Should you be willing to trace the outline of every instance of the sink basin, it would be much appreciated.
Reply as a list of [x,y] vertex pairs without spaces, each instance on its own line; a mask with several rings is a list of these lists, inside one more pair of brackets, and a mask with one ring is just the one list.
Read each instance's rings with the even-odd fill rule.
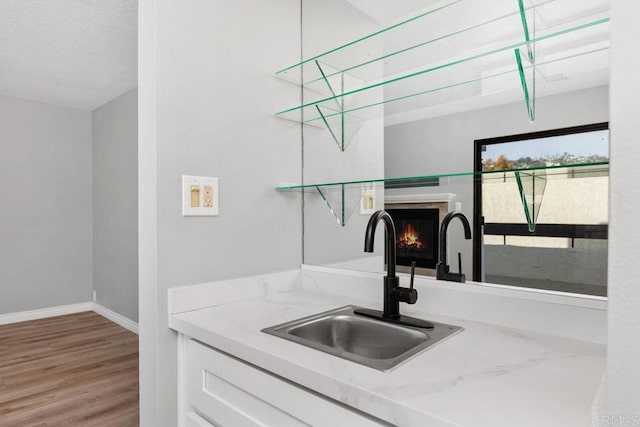
[[434,329],[424,329],[388,323],[359,315],[354,313],[355,306],[348,306],[263,329],[262,331],[333,355],[383,371],[388,371],[444,339],[461,331],[461,327],[434,322]]

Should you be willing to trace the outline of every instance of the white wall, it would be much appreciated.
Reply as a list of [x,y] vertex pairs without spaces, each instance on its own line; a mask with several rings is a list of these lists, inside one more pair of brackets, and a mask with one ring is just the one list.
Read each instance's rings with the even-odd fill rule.
[[[609,119],[608,88],[603,86],[590,89],[541,98],[537,100],[536,119],[532,124],[528,119],[524,102],[515,103],[385,127],[385,177],[413,176],[472,171],[474,166],[474,140],[603,122]],[[458,179],[439,187],[387,190],[386,195],[409,194],[418,194],[422,191],[432,193],[456,193],[455,202],[462,202],[462,210],[473,226],[473,179]],[[461,252],[463,257],[463,270],[469,278],[472,273],[472,243],[463,239],[462,227],[457,223],[451,223],[448,241],[451,253]]]
[[91,195],[92,185],[91,162],[91,112],[0,96],[0,314],[17,312],[90,301],[92,285],[92,262]]
[[138,122],[137,107],[137,89],[133,89],[92,112],[93,179],[93,285],[97,298],[96,302],[134,321],[138,321],[138,260],[137,201],[138,193],[137,160]]
[[[636,280],[640,275],[640,245],[640,228],[638,224],[638,208],[640,204],[640,188],[637,177],[640,160],[640,120],[637,115],[640,110],[640,78],[640,62],[638,58],[636,43],[630,42],[640,40],[640,28],[636,22],[640,12],[640,6],[636,1],[612,0],[611,67],[611,88],[610,211],[609,258],[608,293],[609,300],[608,335],[608,383],[607,387],[608,413],[615,416],[640,416],[640,288]],[[631,425],[631,418],[626,418],[625,424]]]
[[[295,104],[300,101],[300,88],[276,79],[272,74],[278,69],[297,60],[300,54],[300,2],[295,0],[246,0],[233,2],[194,0],[177,2],[166,0],[141,0],[139,6],[139,143],[139,178],[141,421],[142,426],[177,426],[176,334],[167,328],[167,289],[171,287],[300,267],[301,259],[301,200],[298,194],[278,194],[274,189],[279,182],[301,181],[300,124],[274,118],[278,106]],[[181,217],[181,174],[220,177],[220,215],[216,217]]]

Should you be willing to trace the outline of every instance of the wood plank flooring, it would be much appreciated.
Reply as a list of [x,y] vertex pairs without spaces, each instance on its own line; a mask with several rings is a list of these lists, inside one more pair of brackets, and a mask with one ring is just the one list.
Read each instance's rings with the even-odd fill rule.
[[92,311],[0,326],[0,427],[24,427],[81,426],[120,427],[137,426],[139,413],[138,394],[138,336]]

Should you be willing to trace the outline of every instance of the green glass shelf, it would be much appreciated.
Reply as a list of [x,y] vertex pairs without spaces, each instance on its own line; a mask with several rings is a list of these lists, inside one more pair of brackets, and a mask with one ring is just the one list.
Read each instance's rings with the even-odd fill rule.
[[[546,18],[538,26],[537,30],[545,30],[544,22],[551,26],[572,21],[574,16],[584,17],[607,11],[606,1],[599,5],[570,4],[565,0],[524,0],[521,8],[518,0],[493,0],[490,8],[484,4],[467,0],[454,0],[438,6],[419,10],[412,16],[382,27],[375,31],[331,49],[308,57],[301,61],[277,71],[276,75],[310,87],[324,88],[323,79],[346,73],[361,81],[370,80],[371,76],[382,77],[379,72],[382,67],[384,76],[404,71],[424,65],[423,58],[429,58],[433,61],[442,60],[452,51],[469,50],[510,38],[522,36],[522,24],[527,27],[526,20],[532,20],[535,13]],[[319,63],[332,70],[322,76],[315,63]],[[402,39],[402,45],[396,44]],[[302,74],[306,80],[301,80]]]
[[404,177],[381,178],[345,181],[307,184],[282,184],[274,188],[278,191],[286,191],[309,190],[315,192],[318,187],[325,189],[338,188],[343,185],[348,186],[357,186],[363,184],[395,184],[425,182],[428,185],[436,180],[462,178],[483,179],[483,182],[503,182],[506,174],[508,179],[510,178],[515,180],[515,172],[524,173],[536,171],[546,171],[547,176],[554,176],[571,178],[590,175],[608,173],[608,162],[595,162],[588,163],[546,166],[495,171],[485,171],[473,172],[473,171]]
[[[557,54],[558,46],[575,39],[575,33],[588,32],[585,36],[590,41],[597,37],[601,43],[605,38],[602,29],[609,21],[608,16],[595,20],[586,22],[526,40],[505,44],[497,47],[456,57],[443,63],[427,66],[422,69],[390,78],[372,82],[342,91],[334,89],[341,86],[334,84],[324,83],[332,89],[330,95],[279,111],[275,115],[305,122],[320,121],[333,115],[360,112],[369,108],[449,88],[480,81],[485,79],[505,75],[523,67],[513,67],[514,61],[513,52],[522,48],[526,48],[534,42],[539,49],[548,49],[550,58]],[[432,80],[451,80],[451,76],[464,68],[458,67],[473,61],[478,61],[490,59],[496,68],[512,65],[513,70],[503,71],[472,79],[434,86],[428,89],[415,91],[415,87],[424,83],[429,84],[431,80],[421,80],[428,77]],[[411,81],[411,92],[382,101],[369,102],[367,96],[376,89],[387,88],[406,81]],[[601,50],[602,49],[587,49],[581,54],[566,55],[567,59]],[[538,56],[541,65],[560,62],[561,59],[542,59]],[[341,110],[339,100],[344,104],[345,108]],[[359,96],[361,100],[354,99]],[[362,117],[367,119],[372,117]]]
[[[406,26],[411,23],[420,22],[424,18],[437,13],[463,1],[464,0],[456,0],[439,7],[422,12],[414,16],[366,35],[324,52],[313,56],[277,71],[275,75],[282,76],[293,76],[294,79],[299,76],[301,67],[305,65],[318,61],[325,63],[337,63],[339,57],[334,54],[339,53],[342,57],[350,49],[357,54],[366,42],[380,37],[388,33]],[[337,72],[344,72],[350,69],[355,69],[367,64],[361,64],[357,63],[348,67],[342,68]],[[384,60],[381,57],[370,60],[374,62]],[[310,81],[319,81],[322,79],[319,76],[314,78]],[[296,83],[303,83],[301,80]]]
[[485,104],[515,102],[523,98],[530,121],[535,121],[536,93],[557,93],[587,84],[606,84],[608,64],[608,7],[606,2],[576,5],[563,0],[495,0],[490,9],[476,1],[453,0],[436,7],[420,11],[416,15],[282,69],[275,74],[305,87],[303,104],[278,111],[275,116],[324,129],[343,152],[366,120],[382,117],[386,118],[419,112],[429,114],[430,110],[444,107],[472,109],[481,107]]
[[[569,3],[565,0],[493,0],[490,9],[481,3],[468,0],[454,0],[442,5],[418,11],[415,15],[321,53],[316,54],[276,72],[277,76],[325,93],[329,93],[326,83],[345,75],[349,76],[347,90],[353,85],[364,85],[368,82],[424,67],[424,59],[428,58],[431,63],[445,63],[452,54],[482,49],[488,46],[521,41],[524,30],[530,58],[534,34],[543,35],[556,32],[561,29],[596,20],[599,15],[608,12],[608,2],[584,4]],[[535,22],[535,15],[545,17]]]
[[535,225],[547,182],[556,179],[569,179],[608,176],[609,170],[609,162],[586,163],[525,168],[496,171],[465,172],[401,177],[370,179],[295,185],[291,184],[283,184],[275,188],[280,192],[303,192],[318,195],[331,212],[338,224],[345,226],[349,219],[363,202],[363,197],[379,189],[387,189],[413,187],[445,187],[449,185],[465,185],[480,181],[484,184],[498,184],[511,183],[517,186],[529,230],[535,230]]
[[[507,76],[514,76],[507,85],[502,82],[499,89],[494,89],[489,96],[510,91],[520,94],[520,90],[525,90],[525,98],[530,118],[535,118],[532,102],[536,99],[532,93],[529,99],[529,89],[526,85],[532,78],[533,65],[520,63],[506,70],[486,74],[481,77],[454,81],[445,85],[428,87],[409,94],[403,95],[372,103],[360,102],[349,103],[343,112],[331,105],[327,106],[325,102],[319,103],[304,112],[304,119],[300,120],[300,110],[292,110],[278,114],[285,117],[288,113],[293,120],[320,127],[325,126],[332,132],[337,132],[342,126],[337,120],[342,120],[345,115],[354,125],[359,122],[380,117],[385,114],[385,110],[376,107],[388,107],[393,105],[395,114],[401,114],[415,109],[418,98],[438,95],[444,92],[451,92],[450,96],[446,96],[445,103],[453,103],[470,97],[464,92],[455,91],[465,87],[476,87]],[[535,67],[539,70],[547,66],[550,70],[548,75],[555,76],[562,75],[563,68],[570,67],[575,69],[579,63],[592,63],[591,67],[583,68],[589,72],[594,72],[593,64],[603,64],[603,69],[608,63],[608,57],[609,45],[603,46],[553,58],[538,62]],[[444,96],[440,96],[436,101],[442,103]],[[546,82],[543,77],[542,83]]]

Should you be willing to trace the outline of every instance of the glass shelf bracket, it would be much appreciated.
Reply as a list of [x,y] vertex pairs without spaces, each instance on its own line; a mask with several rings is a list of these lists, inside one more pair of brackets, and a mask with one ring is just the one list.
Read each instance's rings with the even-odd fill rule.
[[[346,101],[344,96],[338,97],[321,64],[318,60],[314,60],[315,64],[319,71],[322,78],[336,103],[337,110],[332,110],[327,107],[321,107],[318,103],[315,106],[318,116],[329,132],[332,138],[340,150],[344,152],[347,146],[363,124],[364,120],[357,118],[353,115],[349,115],[349,123],[350,127],[348,133],[345,107]],[[345,89],[345,73],[340,71],[339,75],[340,93],[344,93]],[[335,72],[332,76],[336,76]],[[337,120],[333,119],[337,116]]]
[[335,219],[336,219],[338,224],[344,227],[353,214],[361,204],[364,196],[374,187],[371,184],[363,183],[357,186],[345,184],[339,184],[338,186],[330,187],[315,186],[315,188]]
[[514,51],[521,84],[528,115],[531,122],[535,121],[535,76],[536,72],[534,63],[532,63],[531,70],[531,83],[529,86],[525,73],[525,68],[523,65],[519,48],[514,50]]
[[[528,58],[530,63],[534,63],[535,59],[535,46],[530,39],[532,39],[526,15],[526,11],[523,0],[518,0],[518,5],[526,43],[527,43]],[[530,8],[534,12],[532,16],[533,33],[535,39],[535,5]]]
[[547,182],[546,170],[542,169],[528,172],[516,171],[514,173],[524,212],[529,232],[535,232],[536,224],[540,210]]
[[533,28],[533,38],[531,35],[525,9],[523,0],[518,0],[521,20],[523,29],[527,52],[526,58],[530,64],[530,71],[531,75],[530,82],[528,83],[519,47],[514,49],[515,57],[526,106],[528,115],[531,122],[535,121],[536,83],[536,68],[535,45],[535,7],[529,10],[533,11],[531,20]]

